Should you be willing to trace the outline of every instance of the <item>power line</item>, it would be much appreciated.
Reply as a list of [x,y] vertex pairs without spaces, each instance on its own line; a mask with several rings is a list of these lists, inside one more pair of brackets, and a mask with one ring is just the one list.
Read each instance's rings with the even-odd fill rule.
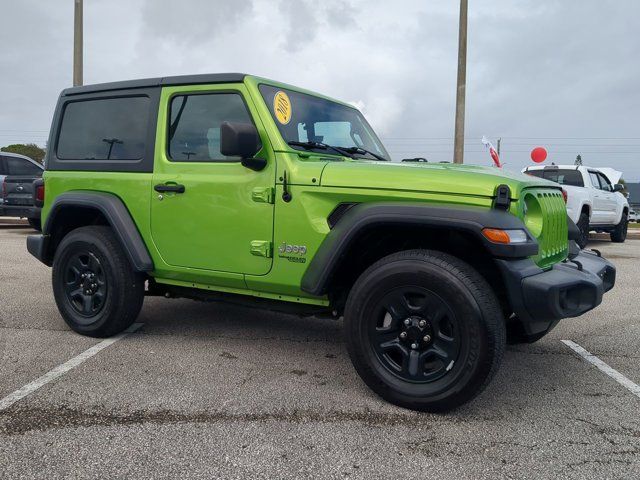
[[[517,137],[501,136],[502,139],[539,140],[640,140],[640,137],[547,137],[543,136],[535,137]],[[453,137],[382,137],[383,139],[390,140],[448,140],[453,141]],[[467,138],[475,138],[473,137],[481,138],[481,136],[473,135],[467,135]],[[495,135],[491,135],[490,137],[495,137]]]
[[0,132],[19,133],[48,133],[48,130],[14,130],[0,129]]

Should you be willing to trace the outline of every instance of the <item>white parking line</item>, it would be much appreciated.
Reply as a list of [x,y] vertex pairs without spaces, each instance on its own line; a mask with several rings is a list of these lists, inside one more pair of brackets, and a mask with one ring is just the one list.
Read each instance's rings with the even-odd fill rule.
[[611,367],[596,356],[592,354],[578,344],[570,340],[560,340],[566,345],[587,361],[606,374],[615,380],[620,384],[626,388],[633,394],[640,398],[640,386],[636,384],[621,373]]
[[56,367],[40,377],[1,399],[0,400],[0,411],[4,410],[48,383],[57,379],[66,373],[109,346],[136,331],[144,324],[141,323],[134,323],[127,329],[121,333],[105,340],[93,346],[66,362]]

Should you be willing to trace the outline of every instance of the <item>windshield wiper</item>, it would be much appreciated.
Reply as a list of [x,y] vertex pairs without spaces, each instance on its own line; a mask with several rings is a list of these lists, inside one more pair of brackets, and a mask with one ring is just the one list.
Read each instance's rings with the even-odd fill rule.
[[340,147],[337,147],[320,142],[306,141],[308,142],[290,141],[286,143],[291,146],[298,146],[307,149],[322,149],[324,150],[329,149],[334,151],[341,155],[351,157],[349,158],[354,158],[352,153],[347,150]]
[[330,145],[322,142],[317,142],[309,141],[305,142],[293,141],[289,141],[287,145],[294,146],[299,146],[308,149],[330,149],[337,152],[342,155],[345,155],[351,158],[355,158],[353,154],[365,155],[363,154],[368,154],[381,161],[388,161],[388,159],[363,148],[354,146],[352,147],[342,147]]
[[384,157],[363,148],[354,146],[352,147],[335,147],[352,154],[359,154],[361,155],[368,154],[372,156],[381,161],[388,161],[388,159]]

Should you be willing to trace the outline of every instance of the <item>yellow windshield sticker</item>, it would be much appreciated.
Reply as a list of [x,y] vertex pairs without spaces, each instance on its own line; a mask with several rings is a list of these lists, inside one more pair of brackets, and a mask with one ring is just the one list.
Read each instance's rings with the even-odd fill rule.
[[291,119],[292,113],[292,109],[290,100],[287,94],[282,91],[278,91],[274,97],[273,107],[275,115],[277,119],[280,123],[284,125],[288,124]]

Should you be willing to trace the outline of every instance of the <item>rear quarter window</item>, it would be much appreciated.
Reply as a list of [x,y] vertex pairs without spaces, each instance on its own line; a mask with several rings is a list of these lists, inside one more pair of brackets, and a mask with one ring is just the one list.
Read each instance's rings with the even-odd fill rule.
[[62,160],[139,160],[144,156],[150,103],[149,97],[144,96],[98,99],[69,102],[64,108],[57,147],[57,157]]
[[60,171],[133,172],[148,173],[153,172],[156,131],[160,91],[160,87],[119,89],[83,92],[83,86],[63,91],[56,107],[46,160],[46,170]]

